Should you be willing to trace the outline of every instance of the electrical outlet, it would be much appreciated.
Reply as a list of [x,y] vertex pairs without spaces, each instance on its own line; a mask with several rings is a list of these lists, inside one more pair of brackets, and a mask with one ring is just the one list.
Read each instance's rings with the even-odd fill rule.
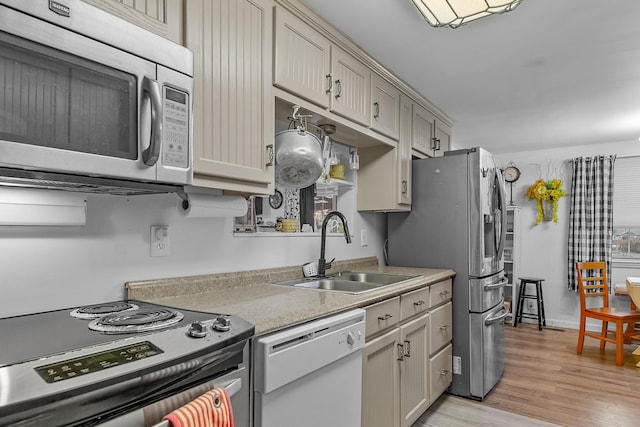
[[368,239],[367,230],[363,228],[362,230],[361,228],[361,246],[364,247],[368,245]]
[[164,225],[152,225],[150,233],[150,256],[155,257],[165,257],[170,255],[170,250],[169,227]]

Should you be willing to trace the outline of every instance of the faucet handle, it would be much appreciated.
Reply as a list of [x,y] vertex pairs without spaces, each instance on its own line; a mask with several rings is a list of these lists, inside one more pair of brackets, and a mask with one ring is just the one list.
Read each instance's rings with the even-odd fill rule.
[[334,257],[332,260],[326,262],[325,265],[326,269],[330,269],[332,267],[332,263],[336,260],[335,259]]

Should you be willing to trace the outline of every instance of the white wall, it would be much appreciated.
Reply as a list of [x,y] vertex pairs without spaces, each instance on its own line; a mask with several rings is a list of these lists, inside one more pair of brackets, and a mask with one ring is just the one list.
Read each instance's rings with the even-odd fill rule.
[[[545,278],[543,289],[547,324],[578,329],[579,324],[579,296],[567,288],[568,278],[567,262],[568,240],[569,198],[571,175],[571,166],[566,160],[580,156],[609,155],[637,155],[640,151],[640,143],[636,141],[624,142],[510,153],[494,153],[499,163],[503,168],[508,162],[514,162],[522,172],[520,179],[513,185],[513,198],[515,203],[522,208],[521,275]],[[535,200],[529,200],[526,196],[526,189],[539,178],[548,179],[560,177],[564,183],[563,188],[568,194],[559,202],[558,223],[542,221],[538,226],[534,226],[537,213]],[[626,276],[640,276],[640,269],[630,269],[614,266],[611,283],[624,283]],[[628,308],[628,299],[612,297],[612,305]],[[507,196],[509,196],[509,186],[507,186]]]
[[[0,317],[122,299],[124,295],[124,283],[128,281],[298,265],[319,258],[321,236],[234,237],[232,231],[233,218],[191,219],[185,217],[177,211],[178,196],[171,194],[126,197],[122,196],[88,195],[87,225],[82,227],[70,227],[0,226]],[[387,221],[383,214],[357,213],[350,227],[354,238],[352,244],[347,245],[343,237],[331,236],[327,240],[326,257],[340,260],[376,255],[383,264],[382,249]],[[169,225],[171,253],[169,257],[152,258],[149,254],[150,225]],[[368,232],[368,246],[360,247],[360,231],[364,227]]]

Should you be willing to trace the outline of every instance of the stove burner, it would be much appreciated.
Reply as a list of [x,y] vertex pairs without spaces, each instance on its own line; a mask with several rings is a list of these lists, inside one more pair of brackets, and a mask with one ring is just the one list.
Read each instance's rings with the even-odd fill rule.
[[118,334],[144,332],[168,327],[181,321],[185,317],[181,312],[163,308],[141,308],[143,309],[127,310],[122,312],[110,314],[92,321],[88,324],[89,329],[109,334]]
[[96,319],[110,314],[117,313],[129,310],[136,310],[139,308],[137,305],[125,302],[114,302],[112,303],[106,303],[87,306],[76,309],[70,312],[70,316],[83,319]]

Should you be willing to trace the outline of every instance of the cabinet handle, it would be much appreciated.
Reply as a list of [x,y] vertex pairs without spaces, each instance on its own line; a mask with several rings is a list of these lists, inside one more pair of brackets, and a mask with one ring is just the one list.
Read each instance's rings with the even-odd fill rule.
[[426,303],[422,300],[419,301],[415,302],[414,301],[413,305],[418,306],[424,305]]
[[439,329],[442,331],[444,331],[448,329],[449,327],[450,329],[450,325],[442,325]]
[[446,370],[442,370],[440,373],[440,376],[446,376],[448,375],[450,371],[445,369]]
[[406,351],[404,355],[404,357],[411,357],[411,342],[408,340],[403,341],[405,342]]
[[393,317],[392,315],[387,313],[383,316],[379,316],[378,319],[378,320],[382,321],[387,320]]
[[339,79],[335,81],[335,83],[337,87],[337,92],[335,96],[336,99],[340,97],[341,95],[342,89],[342,85],[340,80]]
[[436,151],[440,151],[441,147],[441,143],[440,139],[435,139],[436,145],[435,151],[436,149]]
[[401,187],[402,190],[401,191],[402,194],[407,194],[408,186],[407,180],[402,180]]
[[448,295],[449,293],[449,291],[447,290],[442,291],[440,292],[440,296],[442,296],[443,297]]
[[373,116],[373,117],[377,119],[380,115],[380,104],[378,102],[374,102],[375,112]]
[[400,361],[404,361],[404,356],[405,356],[403,344],[397,344],[398,352],[398,356],[397,360]]
[[330,74],[328,74],[327,73],[326,78],[328,82],[328,90],[327,88],[326,92],[328,95],[332,90],[332,84],[333,86],[332,78]]
[[431,144],[430,149],[435,150],[436,150],[437,138],[433,137],[431,139]]
[[270,144],[266,146],[267,151],[267,155],[268,161],[266,164],[266,166],[273,166],[274,162],[274,148],[273,144]]

